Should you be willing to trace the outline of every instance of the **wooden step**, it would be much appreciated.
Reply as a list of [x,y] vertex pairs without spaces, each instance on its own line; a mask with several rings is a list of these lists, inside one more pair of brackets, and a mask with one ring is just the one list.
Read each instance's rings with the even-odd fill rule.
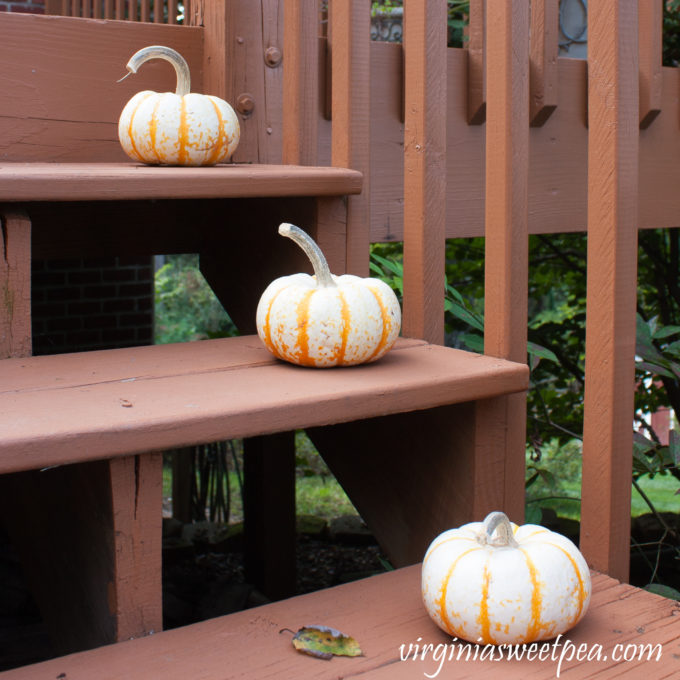
[[[648,680],[677,677],[680,672],[680,616],[675,602],[621,583],[601,574],[593,573],[593,596],[590,609],[580,624],[563,638],[559,647],[548,641],[541,661],[536,648],[531,659],[525,649],[524,659],[479,659],[485,648],[463,647],[457,660],[458,647],[430,621],[420,598],[420,564],[363,580],[200,623],[6,672],[2,680],[24,680],[36,678],[66,678],[70,680],[156,680],[183,680],[195,678],[260,680],[266,678],[323,680],[354,677],[375,680],[409,680],[426,677],[488,679],[503,677],[509,680],[569,678],[644,678]],[[291,643],[291,631],[310,625],[327,625],[354,637],[363,649],[362,657],[321,660],[296,652]],[[452,660],[434,661],[432,651],[414,661],[413,648],[423,649],[427,645],[445,645],[438,652],[455,650]],[[659,661],[648,661],[647,650],[626,645],[658,645],[662,651]],[[642,649],[641,658],[617,661],[614,657],[626,651],[633,657],[636,649]],[[600,644],[599,658],[585,658],[587,653],[596,654]]]
[[528,366],[409,339],[399,339],[392,351],[377,363],[354,367],[319,370],[294,366],[274,359],[255,335],[215,340],[5,360],[0,364],[2,373],[0,388],[0,473],[39,468],[75,462],[317,426],[472,401],[527,389]]
[[230,198],[304,196],[337,196],[360,193],[362,184],[362,173],[343,168],[282,165],[230,164],[209,167],[171,167],[149,166],[130,162],[112,163],[75,163],[16,162],[0,164],[0,201],[65,201],[200,198]]

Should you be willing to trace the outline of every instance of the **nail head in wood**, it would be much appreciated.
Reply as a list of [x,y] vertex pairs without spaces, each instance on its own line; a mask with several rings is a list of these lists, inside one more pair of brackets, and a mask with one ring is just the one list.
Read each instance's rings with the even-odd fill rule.
[[274,68],[278,66],[281,62],[282,58],[282,54],[279,48],[274,46],[270,46],[265,50],[265,54],[264,56],[266,65],[269,67]]

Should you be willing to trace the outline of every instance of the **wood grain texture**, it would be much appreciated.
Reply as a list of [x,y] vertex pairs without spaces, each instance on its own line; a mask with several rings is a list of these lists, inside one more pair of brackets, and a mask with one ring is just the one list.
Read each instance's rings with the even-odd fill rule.
[[526,361],[528,278],[528,228],[529,142],[528,102],[529,98],[529,3],[520,0],[512,3],[494,3],[487,8],[487,33],[494,38],[487,47],[486,193],[485,208],[485,322],[484,345],[485,353],[521,362]]
[[306,430],[377,540],[393,566],[401,567],[421,560],[430,542],[442,531],[483,516],[489,510],[503,507],[503,461],[497,464],[504,448],[486,450],[487,457],[478,455],[474,444],[478,429],[489,427],[489,422],[477,418],[476,404],[466,403]]
[[407,37],[404,47],[405,69],[404,184],[404,297],[402,328],[404,336],[424,338],[433,343],[443,343],[444,339],[445,230],[446,214],[446,143],[447,127],[444,113],[446,109],[446,2],[440,0],[406,4],[404,20]]
[[[510,680],[547,680],[556,676],[561,652],[573,644],[574,654],[565,653],[559,668],[560,677],[609,679],[624,677],[644,677],[653,680],[675,677],[680,671],[680,663],[675,652],[680,641],[680,625],[676,603],[593,573],[593,597],[590,610],[582,621],[561,640],[561,646],[546,645],[545,659],[531,658],[494,660],[473,647],[449,647],[451,640],[431,622],[422,604],[419,564],[360,581],[144,638],[7,672],[2,679],[53,678],[64,672],[70,680],[88,680],[94,676],[102,680],[145,680],[156,677],[172,680],[203,677],[218,680],[254,679],[275,677],[323,680],[356,677],[372,680],[409,680],[426,675],[433,677],[494,679],[501,675]],[[326,623],[356,638],[365,654],[357,658],[337,657],[324,662],[296,652],[283,628],[294,630],[315,621]],[[615,661],[615,646],[639,643],[661,644],[661,660]],[[601,658],[587,661],[575,654],[580,645],[591,651],[596,643],[602,646]],[[440,644],[439,653],[453,649],[453,659],[433,657],[432,650]],[[432,645],[424,659],[412,659],[416,644],[420,653],[426,645]]]
[[470,0],[467,54],[468,58],[467,67],[467,122],[471,125],[480,125],[485,122],[486,110],[486,53],[485,49],[486,35],[486,0]]
[[639,0],[638,10],[639,18],[638,32],[639,42],[639,104],[640,128],[645,129],[654,121],[661,111],[663,79],[662,72],[663,32],[663,0]]
[[531,5],[530,66],[530,117],[531,125],[539,127],[544,124],[556,108],[558,99],[558,70],[557,65],[559,33],[559,0],[532,0]]
[[6,360],[3,366],[3,383],[0,395],[0,423],[4,435],[0,444],[0,468],[2,472],[178,447],[208,441],[263,434],[439,406],[525,390],[529,373],[526,366],[416,341],[401,340],[380,362],[346,369],[314,371],[278,362],[266,351],[257,337],[243,337],[183,344]]
[[[529,2],[517,1],[512,3],[489,3],[487,10],[487,61],[485,247],[485,310],[484,353],[524,363],[527,355],[529,132]],[[481,490],[477,502],[488,510],[493,510],[492,501],[502,498],[502,508],[519,522],[523,517],[526,399],[500,398],[477,404],[478,415],[477,450],[480,466],[493,460],[504,475],[486,476],[490,480],[497,480],[497,486]]]
[[113,557],[114,569],[113,578],[108,589],[109,606],[115,621],[115,641],[121,641],[162,631],[162,473],[163,453],[147,453],[134,456],[126,456],[108,461],[110,479],[114,553]]
[[336,196],[361,192],[362,176],[359,172],[342,168],[269,165],[235,164],[191,168],[150,166],[132,163],[0,163],[0,201],[18,201],[123,200],[161,198],[238,198],[276,196]]
[[370,215],[370,102],[371,75],[370,54],[370,5],[362,0],[336,1],[330,3],[330,39],[332,66],[332,105],[331,162],[333,166],[352,168],[363,172],[365,182],[360,196],[349,198],[347,206],[347,272],[360,276],[368,276],[369,271]]
[[637,254],[638,174],[638,111],[637,0],[629,0],[615,5],[600,0],[589,3],[589,53],[588,259],[585,389],[582,498],[581,548],[590,565],[625,581],[629,570],[630,507],[633,431],[631,425],[633,414]]
[[31,222],[23,210],[10,206],[0,206],[0,358],[21,357],[29,356],[32,350],[31,327]]
[[[586,60],[559,58],[558,62],[559,104],[544,126],[530,128],[529,199],[529,230],[531,234],[587,231],[587,173],[586,80]],[[403,182],[402,125],[399,121],[401,56],[399,46],[375,42],[371,47],[372,78],[371,181],[371,241],[403,241],[403,210],[401,201]],[[485,154],[484,127],[467,125],[467,58],[464,50],[448,48],[447,161],[447,214],[456,217],[447,219],[447,238],[483,235]],[[641,228],[676,227],[680,210],[680,164],[680,138],[678,134],[680,69],[663,67],[662,114],[643,133],[640,140],[639,205],[639,224]],[[320,148],[325,144],[322,130]]]
[[284,5],[284,41],[285,55],[283,91],[283,162],[288,164],[309,165],[317,165],[317,144],[319,112],[319,90],[318,3],[314,0],[288,0]]
[[[0,91],[13,92],[12,97],[3,97],[0,103],[0,161],[123,161],[126,157],[119,144],[117,133],[118,119],[126,103],[136,92],[147,89],[158,91],[174,91],[176,76],[169,63],[158,60],[145,64],[137,74],[120,83],[115,82],[126,73],[125,64],[140,45],[161,44],[174,48],[182,54],[191,66],[193,91],[202,91],[201,64],[203,33],[199,28],[142,24],[137,22],[120,23],[99,20],[2,12],[0,16],[0,61],[4,64],[0,74]],[[82,56],[95,54],[96,58]]]

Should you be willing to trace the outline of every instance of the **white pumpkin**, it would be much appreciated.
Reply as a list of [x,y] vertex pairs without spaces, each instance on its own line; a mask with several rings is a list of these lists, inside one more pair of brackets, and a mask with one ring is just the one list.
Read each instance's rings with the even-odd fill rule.
[[591,582],[589,569],[581,553],[568,538],[537,525],[516,526],[502,512],[493,512],[482,522],[475,522],[444,532],[433,541],[426,553],[422,567],[422,596],[427,611],[437,625],[452,636],[475,643],[488,644],[516,644],[551,639],[575,626],[587,612],[591,596]]
[[128,101],[120,116],[118,130],[120,143],[126,154],[135,160],[150,164],[193,166],[212,165],[229,160],[238,146],[240,135],[238,118],[230,105],[219,97],[190,93],[190,78],[188,65],[181,55],[170,48],[162,46],[149,46],[136,52],[127,64],[128,74],[135,73],[142,64],[151,59],[160,58],[169,61],[174,67],[177,74],[177,87],[175,93],[159,93],[148,90],[137,93]]
[[256,313],[256,323],[259,336],[270,352],[279,358],[298,365],[318,367],[347,366],[374,361],[385,355],[393,345],[400,332],[401,314],[399,303],[392,289],[381,280],[350,275],[335,276],[331,274],[325,258],[318,246],[304,231],[293,225],[283,223],[279,228],[280,234],[294,240],[306,253],[313,265],[315,276],[301,273],[278,278],[269,285],[261,296]]

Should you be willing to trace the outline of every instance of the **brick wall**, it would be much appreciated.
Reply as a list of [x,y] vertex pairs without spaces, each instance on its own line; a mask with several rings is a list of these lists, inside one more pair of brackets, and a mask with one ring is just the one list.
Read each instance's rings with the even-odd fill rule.
[[46,354],[151,344],[153,340],[153,291],[154,279],[151,259],[147,257],[130,258],[111,257],[109,258],[39,261],[33,262],[32,287],[33,354]]
[[29,13],[44,13],[44,0],[0,0],[0,11],[5,11]]

